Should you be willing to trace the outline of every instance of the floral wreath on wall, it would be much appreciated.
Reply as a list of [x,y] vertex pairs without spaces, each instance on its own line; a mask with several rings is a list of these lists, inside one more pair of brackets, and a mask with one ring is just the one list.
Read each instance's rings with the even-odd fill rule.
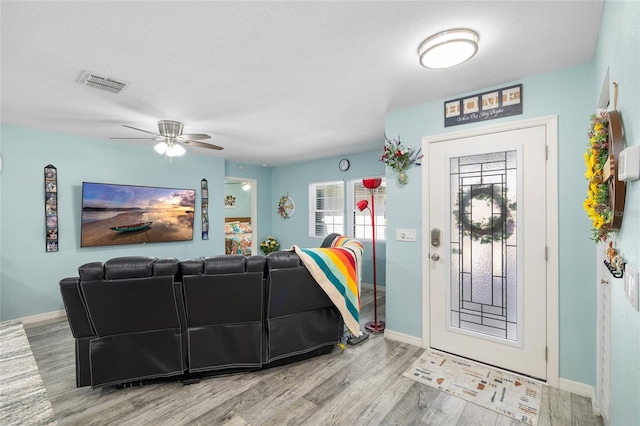
[[279,213],[281,217],[285,219],[290,218],[293,214],[295,210],[295,203],[291,197],[287,194],[280,197],[278,204],[277,212]]
[[613,230],[611,225],[613,216],[608,200],[609,196],[609,190],[608,185],[604,180],[603,169],[609,156],[608,149],[608,118],[606,112],[590,115],[591,123],[590,130],[588,134],[590,143],[584,155],[586,166],[585,176],[589,183],[587,193],[587,197],[584,201],[583,206],[589,218],[592,222],[592,238],[595,242],[608,240],[610,234]]

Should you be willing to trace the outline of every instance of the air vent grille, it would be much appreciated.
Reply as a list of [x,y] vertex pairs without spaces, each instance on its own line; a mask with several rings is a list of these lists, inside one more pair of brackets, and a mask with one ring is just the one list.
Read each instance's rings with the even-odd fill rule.
[[116,94],[120,93],[121,91],[129,85],[129,83],[120,81],[110,78],[99,76],[94,73],[86,71],[82,71],[77,81],[81,84],[101,90],[107,91]]

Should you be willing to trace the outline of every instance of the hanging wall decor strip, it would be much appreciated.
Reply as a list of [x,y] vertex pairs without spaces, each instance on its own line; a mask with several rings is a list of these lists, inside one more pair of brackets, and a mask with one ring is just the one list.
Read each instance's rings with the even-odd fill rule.
[[202,209],[201,207],[202,225],[202,240],[208,240],[209,221],[208,216],[208,183],[206,179],[202,179],[201,184],[201,201]]
[[46,237],[46,252],[58,252],[58,214],[57,199],[58,195],[57,186],[57,168],[50,164],[44,167],[45,195],[45,215]]

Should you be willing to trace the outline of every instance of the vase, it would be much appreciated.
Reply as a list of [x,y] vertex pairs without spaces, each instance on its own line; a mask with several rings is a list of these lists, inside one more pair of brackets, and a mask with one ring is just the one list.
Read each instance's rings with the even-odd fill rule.
[[400,171],[397,176],[398,182],[403,185],[407,184],[408,182],[408,176],[405,171]]

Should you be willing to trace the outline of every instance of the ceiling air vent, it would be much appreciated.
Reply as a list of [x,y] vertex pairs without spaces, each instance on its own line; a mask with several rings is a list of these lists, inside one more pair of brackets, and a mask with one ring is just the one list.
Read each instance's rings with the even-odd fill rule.
[[116,80],[111,78],[99,76],[93,73],[86,71],[82,71],[77,81],[79,83],[86,86],[110,92],[116,94],[120,93],[121,91],[129,85],[129,83]]

